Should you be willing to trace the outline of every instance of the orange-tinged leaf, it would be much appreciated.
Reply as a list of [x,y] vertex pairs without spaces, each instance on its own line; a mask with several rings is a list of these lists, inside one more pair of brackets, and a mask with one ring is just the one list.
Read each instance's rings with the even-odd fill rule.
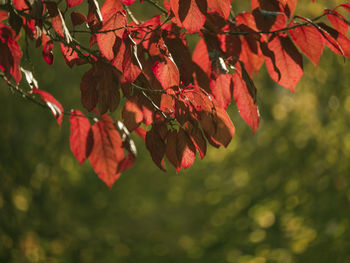
[[112,119],[106,115],[103,115],[101,120],[97,122],[92,126],[94,142],[91,154],[90,153],[89,160],[93,167],[95,172],[97,173],[101,180],[105,182],[108,187],[111,188],[114,182],[118,179],[120,175],[117,171],[118,163],[123,160],[124,156],[122,145],[122,141],[120,136],[118,132],[115,128]]
[[322,54],[324,46],[322,35],[320,33],[315,27],[311,26],[300,26],[293,29],[290,29],[289,32],[291,36],[295,43],[306,56],[312,61],[315,66],[318,64],[319,59]]
[[70,146],[73,153],[76,159],[77,159],[81,165],[89,155],[91,150],[91,146],[89,146],[93,140],[92,132],[90,123],[83,113],[78,110],[71,111],[70,122]]
[[[119,50],[114,50],[115,43],[117,38],[123,38],[123,34],[125,30],[124,28],[127,22],[125,14],[121,12],[117,12],[111,16],[107,13],[108,14],[103,14],[103,27],[99,31],[111,31],[106,33],[98,33],[96,36],[97,43],[102,54],[109,60],[113,60],[116,55],[115,52],[119,52]],[[117,28],[119,30],[113,30]]]
[[325,11],[327,18],[336,30],[343,34],[344,35],[347,33],[349,25],[348,24],[344,16],[335,10],[327,10],[329,9],[325,10]]
[[327,47],[337,54],[342,55],[346,57],[350,57],[350,41],[346,36],[334,29],[322,23],[317,24],[323,29],[324,35],[324,42]]
[[225,109],[228,107],[231,102],[232,94],[232,85],[231,76],[228,74],[221,74],[215,79],[212,78],[210,84],[210,88],[215,99],[219,107],[221,107]]
[[288,37],[284,36],[277,36],[271,40],[268,44],[268,49],[273,52],[271,53],[267,57],[265,53],[265,60],[266,66],[270,75],[273,80],[282,86],[294,92],[295,88],[297,84],[301,78],[303,73],[303,66],[302,57],[292,42]]
[[50,109],[58,124],[61,125],[63,116],[63,108],[61,104],[49,93],[45,91],[37,89],[35,86],[32,91],[32,93],[37,94],[41,97],[41,98],[47,105]]
[[152,68],[152,70],[155,76],[165,90],[175,86],[178,86],[180,81],[180,77],[178,69],[176,65],[173,61],[173,60],[167,57],[165,57],[164,61],[156,61]]
[[219,14],[226,20],[228,19],[230,12],[231,8],[231,4],[232,0],[209,0],[208,3],[208,7],[215,11]]
[[175,15],[176,19],[181,23],[183,27],[187,29],[191,34],[201,30],[205,22],[205,15],[207,11],[207,0],[170,0],[170,5],[172,10]]
[[241,76],[244,74],[241,68],[242,67],[237,65],[237,71],[232,75],[233,83],[233,95],[237,105],[237,107],[242,118],[253,130],[254,134],[259,125],[259,114],[258,110],[254,96],[253,92],[250,92],[251,89],[255,89],[254,84],[246,73],[245,77]]
[[196,149],[193,143],[185,131],[181,128],[180,128],[177,135],[176,142],[176,151],[179,164],[180,167],[177,168],[177,173],[182,168],[186,169],[190,167],[193,163],[195,159]]

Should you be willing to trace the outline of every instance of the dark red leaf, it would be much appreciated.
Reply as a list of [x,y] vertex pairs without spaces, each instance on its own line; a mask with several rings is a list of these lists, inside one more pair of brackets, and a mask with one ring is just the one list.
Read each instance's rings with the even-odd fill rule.
[[145,140],[146,146],[151,155],[152,159],[157,166],[162,170],[165,170],[164,164],[163,160],[166,148],[165,144],[162,138],[158,132],[157,130],[157,126],[153,125],[151,129],[146,133]]
[[188,124],[186,130],[196,148],[196,149],[199,153],[201,158],[203,159],[206,154],[207,149],[207,145],[204,137],[202,131],[196,126],[191,125],[193,124]]
[[125,125],[130,132],[131,132],[137,128],[142,121],[143,119],[143,113],[134,100],[128,100],[125,104],[125,105],[122,112],[122,117]]
[[56,3],[48,1],[47,3],[46,1],[46,6],[48,10],[50,16],[53,29],[63,38],[65,38],[66,43],[70,43],[72,39],[72,37],[71,37],[68,29],[67,28],[61,12],[58,7]]
[[32,93],[37,94],[41,97],[41,98],[47,105],[50,109],[53,115],[56,119],[57,123],[61,126],[63,115],[63,108],[61,104],[49,93],[45,91],[37,89],[35,86],[32,91]]
[[176,140],[176,150],[177,156],[179,163],[179,167],[177,167],[177,173],[182,168],[186,169],[190,167],[193,163],[195,159],[196,149],[192,141],[185,131],[181,128],[180,128],[177,135]]
[[77,159],[81,165],[90,154],[89,149],[89,144],[91,144],[92,137],[91,139],[91,127],[90,123],[83,113],[82,114],[79,110],[75,110],[71,112],[70,121],[70,146],[73,153],[76,159]]
[[8,27],[4,26],[0,22],[0,69],[4,72],[6,77],[9,79],[13,77],[17,84],[20,82],[21,78],[20,66],[19,64],[22,56],[22,52],[16,40],[14,40],[15,36],[15,32]]
[[92,68],[83,75],[82,80],[80,84],[81,96],[81,100],[82,104],[88,111],[92,111],[96,106],[98,102],[98,93],[97,89],[98,81],[94,76],[94,69]]
[[165,154],[167,158],[170,162],[176,169],[177,171],[181,169],[178,158],[176,150],[177,144],[177,131],[175,130],[173,130],[169,132],[167,136],[166,149]]
[[124,156],[122,145],[122,140],[118,132],[115,128],[112,119],[106,115],[102,115],[102,119],[94,124],[92,128],[93,132],[94,140],[94,144],[89,159],[93,167],[95,172],[97,173],[101,180],[105,182],[110,189],[117,178],[118,179],[121,174],[117,172],[117,168],[119,163],[123,160]]
[[71,15],[71,19],[73,27],[80,25],[87,22],[87,21],[86,17],[82,14],[77,12],[72,12]]

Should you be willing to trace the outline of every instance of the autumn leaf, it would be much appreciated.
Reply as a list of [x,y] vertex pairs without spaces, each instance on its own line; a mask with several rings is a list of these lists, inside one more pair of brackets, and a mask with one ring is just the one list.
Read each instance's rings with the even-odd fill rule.
[[93,137],[90,123],[83,113],[78,110],[71,111],[70,120],[70,146],[73,153],[76,159],[77,159],[81,165],[89,155],[91,151],[93,143]]
[[322,35],[320,33],[315,27],[306,25],[307,26],[300,26],[293,29],[290,29],[289,32],[292,38],[295,43],[300,49],[313,63],[316,66],[322,54],[324,46]]
[[226,20],[228,19],[230,12],[231,8],[231,4],[232,0],[209,0],[208,3],[208,7],[215,11],[219,14]]
[[294,92],[297,84],[301,78],[303,71],[303,66],[302,57],[292,42],[288,37],[284,36],[277,36],[271,40],[268,44],[268,49],[273,52],[269,54],[264,53],[266,66],[271,77],[275,82],[288,89]]
[[70,8],[80,4],[80,2],[81,4],[83,0],[67,0],[67,3]]
[[254,134],[259,125],[259,114],[258,109],[256,103],[255,92],[256,94],[256,89],[252,81],[249,77],[247,73],[244,73],[244,69],[241,65],[237,64],[237,68],[236,72],[232,75],[233,85],[233,93],[234,99],[237,105],[238,110],[243,120],[253,129]]
[[41,98],[46,104],[50,109],[53,115],[56,119],[57,123],[61,126],[63,115],[63,108],[61,104],[49,93],[45,91],[37,89],[36,87],[33,87],[32,92],[34,94],[38,94]]
[[94,124],[92,127],[94,142],[92,150],[89,159],[95,171],[103,182],[105,182],[110,189],[114,183],[119,177],[121,174],[117,172],[118,163],[123,160],[124,156],[122,145],[122,140],[118,132],[115,128],[112,119],[106,115],[102,115],[102,119]]
[[187,29],[190,34],[194,33],[199,31],[203,26],[205,22],[205,15],[207,11],[207,0],[170,0],[170,5],[172,10],[175,15],[176,19],[180,22],[183,27]]

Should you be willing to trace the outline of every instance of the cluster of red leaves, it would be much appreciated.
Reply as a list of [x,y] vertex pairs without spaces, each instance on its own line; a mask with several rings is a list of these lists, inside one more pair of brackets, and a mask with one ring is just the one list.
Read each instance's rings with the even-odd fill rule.
[[[345,3],[332,10],[326,9],[323,14],[329,25],[294,15],[298,0],[251,0],[252,11],[242,13],[230,18],[231,0],[164,0],[164,7],[167,13],[164,21],[159,14],[145,22],[129,21],[125,8],[133,4],[134,0],[105,0],[101,8],[96,0],[87,0],[88,11],[86,15],[74,11],[70,12],[70,21],[74,28],[86,24],[90,31],[89,49],[83,47],[72,36],[66,24],[67,19],[57,3],[50,1],[30,3],[24,0],[15,0],[13,9],[8,13],[0,11],[0,68],[9,80],[12,76],[18,85],[21,79],[20,60],[22,53],[17,42],[19,30],[23,27],[27,35],[42,47],[43,58],[50,66],[53,62],[53,42],[59,42],[66,64],[71,67],[88,63],[92,67],[83,75],[80,87],[82,105],[96,116],[93,125],[81,111],[75,110],[70,113],[71,136],[70,143],[73,154],[81,164],[88,159],[101,179],[110,187],[123,171],[131,167],[136,157],[136,148],[129,134],[135,132],[144,140],[154,162],[160,169],[165,170],[165,157],[179,171],[192,165],[197,153],[204,159],[208,143],[214,147],[227,146],[234,136],[235,128],[226,111],[233,98],[242,118],[255,132],[259,125],[259,113],[257,105],[257,90],[252,80],[253,75],[265,64],[272,79],[280,85],[293,91],[303,74],[303,53],[316,66],[325,46],[329,47],[333,52],[350,57],[350,40],[346,37],[349,23],[339,10],[350,13],[350,3]],[[60,125],[64,111],[59,102],[46,92],[34,87],[32,93],[38,94],[51,110]],[[106,113],[116,111],[122,97],[127,98],[122,110],[122,121],[113,121]],[[189,51],[186,35],[197,33],[200,37],[193,54]],[[69,8],[82,4],[83,0],[66,0]],[[48,13],[52,29],[44,27],[43,18]],[[9,26],[1,22],[7,19]]]

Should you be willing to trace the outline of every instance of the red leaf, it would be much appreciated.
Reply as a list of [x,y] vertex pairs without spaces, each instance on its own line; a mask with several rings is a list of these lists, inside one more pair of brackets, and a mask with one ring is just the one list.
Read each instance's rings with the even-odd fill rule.
[[135,1],[136,0],[123,0],[123,4],[128,5],[126,6],[131,6]]
[[177,173],[182,168],[186,169],[190,167],[193,163],[195,159],[196,149],[193,143],[190,138],[185,131],[181,128],[180,128],[177,135],[176,142],[176,151],[179,164],[180,167],[177,168]]
[[181,169],[178,158],[176,150],[177,144],[177,131],[175,130],[173,130],[169,132],[167,136],[166,149],[165,154],[167,158],[170,162],[176,169],[177,171]]
[[232,87],[231,76],[228,74],[221,74],[215,79],[212,78],[210,84],[210,88],[215,99],[219,107],[226,109],[229,105],[231,101],[232,95]]
[[8,13],[4,11],[0,10],[0,21],[2,21],[8,18]]
[[154,162],[160,169],[165,171],[164,163],[163,162],[163,158],[165,153],[166,147],[164,142],[157,130],[157,126],[153,125],[151,129],[146,134],[145,140],[146,146],[149,151]]
[[137,128],[142,121],[143,119],[143,113],[134,100],[128,100],[125,104],[125,105],[122,112],[122,117],[125,125],[130,132],[131,132]]
[[205,15],[207,11],[207,0],[170,0],[170,5],[173,12],[178,22],[192,34],[193,33],[199,32],[202,28],[205,22]]
[[102,115],[102,119],[94,124],[92,128],[93,131],[94,143],[92,151],[89,157],[90,162],[101,180],[105,182],[110,189],[117,178],[118,179],[121,174],[117,172],[118,163],[123,160],[124,156],[122,145],[122,141],[120,136],[118,132],[115,128],[112,119],[106,115]]
[[277,36],[271,40],[268,44],[269,50],[273,52],[270,56],[265,54],[265,60],[266,66],[270,75],[273,80],[282,86],[289,89],[294,92],[295,88],[301,77],[303,73],[303,68],[302,57],[292,42],[288,37],[281,36]]
[[90,122],[88,120],[79,110],[75,110],[71,112],[70,121],[70,143],[71,149],[76,159],[77,159],[81,165],[89,155],[91,150],[92,143],[93,137],[92,135]]
[[196,126],[194,126],[190,124],[188,124],[187,127],[187,132],[200,155],[201,159],[203,159],[206,154],[207,149],[207,145],[204,137],[201,130]]
[[194,62],[205,72],[208,77],[210,77],[211,73],[211,62],[210,60],[207,46],[203,38],[201,38],[197,43],[197,44],[193,53],[192,58],[193,62]]
[[53,51],[53,41],[48,38],[44,33],[43,36],[43,41],[44,43],[44,38],[47,38],[47,42],[46,40],[44,44],[43,42],[43,46],[42,55],[45,61],[48,65],[52,65],[54,60]]
[[348,29],[348,25],[346,21],[345,17],[338,12],[334,10],[327,10],[329,9],[325,10],[325,11],[327,18],[336,30],[345,35],[347,33]]
[[[103,12],[103,26],[100,31],[111,31],[107,33],[98,33],[96,36],[97,43],[102,54],[109,60],[113,60],[116,55],[115,51],[120,53],[119,49],[114,50],[115,43],[117,38],[122,38],[125,29],[124,26],[126,26],[127,22],[125,14],[121,12],[117,12],[113,15],[111,17],[109,13],[105,14]],[[119,30],[113,30],[117,28]]]
[[4,72],[6,77],[9,79],[13,77],[17,84],[19,84],[21,77],[20,67],[19,63],[22,56],[22,52],[18,43],[14,40],[15,32],[8,27],[4,26],[0,23],[0,69]]
[[235,73],[232,77],[233,81],[233,94],[240,114],[243,120],[253,129],[254,134],[259,125],[259,114],[258,109],[256,103],[256,99],[254,96],[252,89],[255,90],[254,84],[246,73],[243,78],[244,73],[242,70],[241,66],[238,64],[236,64],[237,69]]
[[208,3],[208,7],[215,11],[219,14],[226,20],[228,19],[230,12],[231,8],[231,4],[232,0],[209,0]]
[[166,90],[175,86],[179,86],[180,78],[178,69],[175,63],[169,57],[165,57],[164,61],[156,61],[152,68],[152,70],[155,76],[161,84],[165,91]]
[[97,87],[98,81],[94,76],[94,69],[92,68],[83,75],[82,80],[80,84],[81,96],[81,101],[83,105],[88,111],[92,111],[96,106],[98,102],[98,94]]
[[87,21],[86,17],[82,14],[77,12],[72,12],[71,15],[71,19],[73,27],[80,25],[87,22]]
[[29,7],[26,1],[24,0],[13,0],[13,1],[15,8],[21,11],[25,9],[28,9]]
[[46,5],[50,16],[53,29],[63,38],[65,38],[66,42],[69,43],[71,42],[72,38],[70,35],[69,31],[66,26],[62,14],[57,5],[55,2],[46,2]]
[[[77,52],[72,49],[72,48],[67,46],[62,43],[60,43],[61,47],[61,51],[64,57],[65,63],[71,68],[75,65],[82,65],[86,63],[86,61],[82,59],[78,56]],[[77,49],[80,49],[78,48],[80,47],[76,46]]]
[[45,91],[41,90],[38,89],[34,87],[31,93],[38,94],[41,98],[47,105],[50,109],[53,115],[56,119],[58,124],[61,125],[63,116],[63,108],[61,104],[49,93]]
[[290,29],[289,32],[292,38],[296,44],[305,55],[312,61],[315,66],[318,64],[319,59],[322,54],[324,46],[323,41],[322,35],[320,33],[315,27],[311,26],[301,26],[293,29]]
[[67,3],[69,7],[73,7],[80,4],[80,2],[81,4],[83,0],[67,0]]
[[339,55],[343,55],[346,57],[350,57],[350,41],[346,36],[334,29],[322,23],[317,24],[322,28],[324,35],[324,42],[327,46],[329,48],[334,52]]
[[350,12],[350,3],[346,3],[339,5],[344,8],[349,14]]

